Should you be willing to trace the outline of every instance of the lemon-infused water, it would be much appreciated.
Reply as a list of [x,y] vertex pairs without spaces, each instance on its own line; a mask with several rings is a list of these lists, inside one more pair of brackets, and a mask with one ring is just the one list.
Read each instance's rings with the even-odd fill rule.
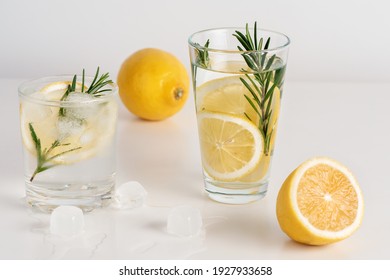
[[[284,38],[286,46],[280,50],[268,41],[267,49],[251,50],[244,51],[240,50],[243,43],[234,36],[239,29],[217,29],[198,32],[191,36],[189,41],[193,83],[198,124],[199,139],[203,169],[205,188],[211,198],[224,203],[239,204],[254,201],[264,196],[267,191],[272,157],[274,149],[281,102],[286,65],[288,38],[280,34],[275,43]],[[272,32],[266,31],[261,31],[262,38],[256,34],[255,38],[261,44],[271,38]],[[250,30],[244,30],[242,34]]]
[[118,107],[115,98],[117,89],[113,83],[107,83],[98,91],[87,92],[88,88],[93,86],[93,78],[76,79],[72,85],[72,77],[61,76],[40,79],[22,84],[19,89],[20,103],[20,122],[24,156],[26,195],[28,203],[45,211],[50,211],[59,205],[75,205],[87,210],[106,205],[111,197],[111,193],[115,184],[115,138]]

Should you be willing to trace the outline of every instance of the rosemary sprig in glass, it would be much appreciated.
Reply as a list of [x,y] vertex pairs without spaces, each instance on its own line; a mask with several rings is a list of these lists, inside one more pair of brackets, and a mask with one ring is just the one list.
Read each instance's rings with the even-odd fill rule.
[[[82,78],[81,93],[85,92],[85,93],[93,95],[97,97],[102,95],[103,92],[111,91],[111,89],[101,89],[104,87],[109,84],[113,84],[113,81],[109,79],[109,73],[106,73],[102,74],[99,78],[99,74],[100,68],[98,67],[93,80],[91,84],[88,88],[85,85],[85,72],[84,68],[82,74]],[[61,102],[62,101],[66,100],[70,93],[76,91],[77,82],[77,75],[74,75],[71,84],[69,85],[68,86],[66,91],[61,98]],[[67,110],[63,107],[61,107],[59,111],[59,116],[65,116],[65,111]]]
[[[270,123],[273,112],[271,107],[275,88],[281,85],[285,67],[271,72],[271,68],[277,60],[280,60],[275,54],[267,59],[267,52],[264,51],[269,48],[270,42],[270,37],[267,38],[264,44],[264,37],[258,40],[257,31],[257,25],[256,21],[254,25],[253,38],[246,23],[246,27],[245,34],[239,31],[235,31],[233,35],[240,42],[241,46],[236,47],[242,52],[242,56],[248,66],[252,71],[241,70],[245,73],[246,78],[240,77],[240,80],[250,93],[250,96],[246,95],[244,96],[259,117],[258,127],[264,138],[265,142],[265,149],[264,153],[268,156],[271,152],[270,147],[271,138],[275,128],[274,124]],[[246,115],[249,120],[251,118],[247,115]]]
[[30,179],[30,182],[32,182],[37,174],[53,167],[57,165],[50,162],[56,158],[67,153],[80,149],[82,147],[78,147],[67,150],[54,155],[50,156],[51,152],[57,148],[57,147],[70,145],[70,143],[61,144],[59,140],[55,140],[48,149],[46,148],[42,150],[41,142],[36,133],[33,127],[32,123],[29,123],[29,128],[32,139],[35,145],[36,152],[37,156],[37,166]]
[[210,61],[208,50],[207,50],[209,46],[210,42],[210,40],[208,39],[203,47],[199,44],[194,44],[198,47],[195,48],[196,55],[195,64],[191,67],[193,67],[192,71],[193,75],[193,81],[196,81],[197,67],[199,66],[205,69],[206,69],[209,67]]

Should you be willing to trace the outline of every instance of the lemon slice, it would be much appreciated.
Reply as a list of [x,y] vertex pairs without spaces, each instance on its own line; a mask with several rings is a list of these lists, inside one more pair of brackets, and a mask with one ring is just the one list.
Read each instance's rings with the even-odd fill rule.
[[[59,82],[54,82],[46,85],[39,90],[35,95],[34,97],[38,97],[39,99],[39,95],[46,100],[50,100],[51,101],[56,100],[60,100],[67,89],[69,85],[71,85],[72,81],[57,81]],[[82,88],[82,84],[80,82],[76,82],[76,86],[75,91],[77,92],[81,92]],[[84,91],[88,89],[85,85],[84,87]]]
[[[226,77],[209,81],[196,88],[196,107],[198,112],[206,111],[220,113],[226,113],[239,116],[246,119],[250,119],[257,127],[259,123],[259,116],[250,104],[245,97],[245,95],[253,100],[252,95],[239,78],[243,78],[250,84],[245,75],[233,75],[235,76]],[[268,131],[273,130],[270,142],[270,151],[274,150],[273,149],[276,136],[277,123],[279,115],[281,99],[281,96],[279,88],[275,87],[271,104],[272,112]],[[260,165],[250,173],[240,179],[243,182],[254,182],[259,181],[267,175],[269,169],[272,151],[271,153],[262,157]]]
[[338,162],[328,158],[321,157],[312,159],[305,162],[292,172],[283,184],[279,192],[277,200],[277,218],[282,229],[288,236],[294,240],[306,244],[317,245],[329,244],[344,239],[352,234],[359,226],[362,220],[363,212],[363,197],[357,181],[349,170],[344,166]]
[[[259,116],[247,100],[246,100],[245,95],[249,97],[253,101],[252,95],[239,78],[245,79],[250,84],[249,80],[243,75],[236,75],[234,76],[226,77],[209,81],[196,88],[196,103],[197,111],[207,111],[232,114],[244,117],[247,115],[253,123],[258,124]],[[280,108],[280,99],[281,97],[279,88],[275,87],[273,94],[273,97],[271,107],[273,111],[271,118],[271,127],[275,127]]]
[[[57,147],[50,152],[48,157],[60,154],[62,155],[53,159],[51,163],[60,164],[70,164],[90,157],[96,154],[112,137],[115,131],[115,124],[117,116],[117,106],[115,102],[108,102],[96,104],[91,103],[80,106],[67,108],[67,110],[79,111],[87,116],[80,118],[72,116],[59,117],[59,113],[60,107],[41,104],[28,101],[22,101],[20,105],[21,127],[21,131],[23,143],[27,151],[33,155],[36,155],[36,149],[35,144],[31,136],[29,125],[31,123],[40,142],[42,151],[49,150],[53,143],[57,140],[63,145]],[[62,81],[49,84],[44,87],[39,91],[32,94],[34,98],[51,101],[55,100],[59,101],[65,92],[68,86],[72,82],[66,81]],[[81,90],[81,84],[77,83],[76,90]],[[65,152],[73,149],[77,149],[71,152]],[[73,93],[83,95],[86,93]]]
[[239,115],[245,118],[245,112],[254,121],[258,119],[256,113],[245,98],[245,95],[251,96],[248,90],[243,84],[239,78],[246,76],[240,75],[235,76],[227,77],[219,79],[215,79],[205,83],[196,89],[196,103],[197,111],[207,111]]
[[202,154],[202,159],[205,170],[212,178],[223,181],[232,181],[237,180],[254,170],[259,163],[263,155],[264,143],[262,136],[257,127],[245,118],[235,116],[226,114],[203,112],[198,114],[198,124],[200,143]]

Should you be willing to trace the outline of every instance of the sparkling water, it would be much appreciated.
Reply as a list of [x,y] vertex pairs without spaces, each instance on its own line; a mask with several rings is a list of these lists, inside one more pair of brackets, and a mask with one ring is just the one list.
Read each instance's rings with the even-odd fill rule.
[[[27,198],[28,203],[45,211],[50,211],[60,205],[72,205],[80,207],[85,211],[108,204],[115,182],[115,140],[117,115],[118,107],[115,99],[116,87],[110,85],[105,87],[112,90],[107,94],[98,97],[84,92],[71,92],[65,100],[61,100],[65,91],[66,81],[71,80],[71,77],[60,77],[45,78],[25,83],[19,88],[21,129],[25,164],[25,175]],[[86,84],[91,83],[91,78],[86,78]]]

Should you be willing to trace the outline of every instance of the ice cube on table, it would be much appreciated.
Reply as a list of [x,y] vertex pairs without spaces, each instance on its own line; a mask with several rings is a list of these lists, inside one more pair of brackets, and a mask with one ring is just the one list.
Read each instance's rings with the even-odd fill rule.
[[114,197],[113,198],[113,206],[118,209],[131,209],[140,207],[144,205],[147,195],[147,193],[145,189],[139,182],[135,181],[130,181],[123,184],[116,188]]
[[79,208],[75,206],[60,206],[55,208],[52,213],[50,219],[50,233],[64,237],[70,237],[75,236],[81,234],[84,230],[85,223],[84,220],[84,216],[83,211]]
[[182,237],[189,237],[199,235],[201,232],[203,224],[202,217],[200,211],[196,208],[189,206],[178,206],[172,209],[168,215],[167,224],[167,231],[168,233]]

